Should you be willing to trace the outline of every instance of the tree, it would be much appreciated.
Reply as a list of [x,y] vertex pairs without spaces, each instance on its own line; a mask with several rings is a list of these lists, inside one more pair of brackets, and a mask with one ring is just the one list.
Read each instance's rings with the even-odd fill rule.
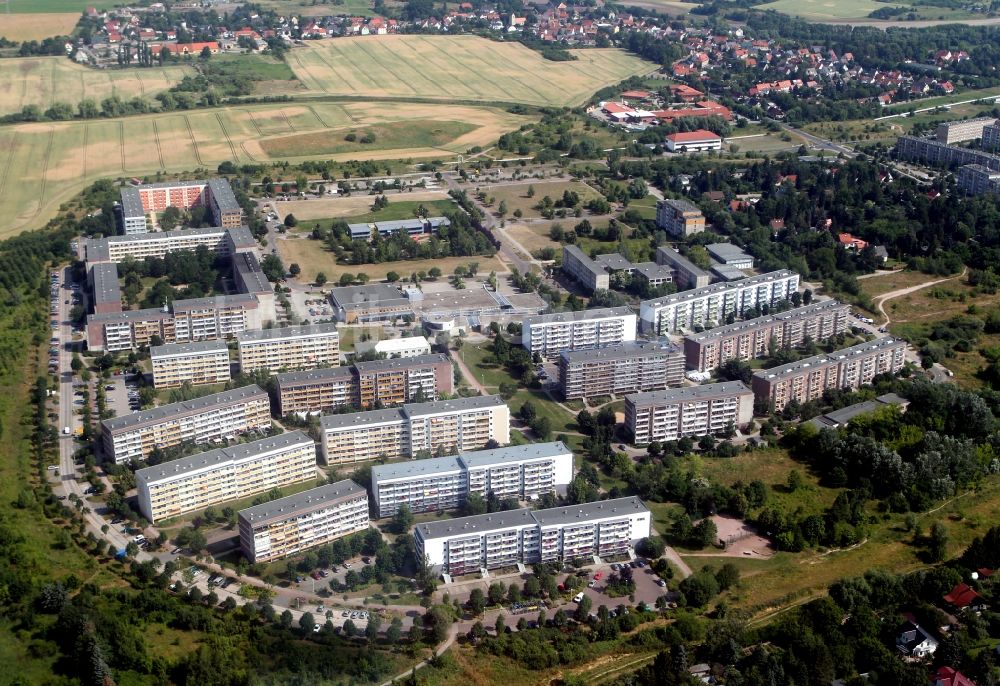
[[949,539],[947,528],[940,522],[935,522],[931,527],[929,539],[928,554],[932,562],[938,562],[944,560],[947,556],[947,550]]
[[578,622],[583,623],[588,619],[590,611],[592,607],[592,599],[588,596],[585,595],[578,604],[574,612],[574,619]]
[[344,272],[339,279],[339,284],[343,287],[350,286],[354,281],[354,276],[350,273]]
[[357,629],[355,623],[351,619],[347,619],[343,626],[343,630],[344,634],[348,637],[352,637],[357,634]]
[[316,624],[314,616],[311,612],[304,612],[300,618],[299,622],[299,626],[304,633],[308,634],[312,632]]
[[702,548],[715,544],[718,535],[717,526],[711,518],[706,517],[692,528],[691,541],[692,545]]
[[480,588],[474,588],[470,594],[468,605],[470,611],[474,617],[480,616],[485,608],[485,596],[483,592]]
[[402,635],[402,621],[397,617],[395,617],[386,631],[386,641],[390,646],[398,643]]
[[506,594],[506,590],[504,584],[501,582],[495,582],[489,585],[487,594],[490,605],[496,606],[502,603]]
[[790,492],[794,492],[803,486],[803,479],[801,473],[797,470],[794,469],[789,472],[787,480],[787,487]]
[[315,281],[316,285],[321,287],[327,283],[328,279],[327,275],[323,272],[318,272],[316,276]]
[[391,283],[394,283],[400,280],[400,276],[397,272],[393,271],[389,271],[386,275],[386,280]]
[[399,508],[393,518],[393,526],[395,531],[400,534],[408,532],[413,523],[413,516],[409,506],[404,503]]
[[289,274],[294,277],[298,276],[301,272],[301,269],[298,263],[292,263],[289,268]]
[[167,230],[173,229],[180,224],[182,217],[180,209],[175,206],[168,206],[158,215],[158,221],[162,229]]
[[283,223],[286,227],[290,228],[297,227],[298,221],[292,213],[290,213],[284,217]]
[[373,613],[369,615],[367,624],[365,628],[365,636],[370,641],[374,641],[377,637],[381,627],[382,618],[378,615]]

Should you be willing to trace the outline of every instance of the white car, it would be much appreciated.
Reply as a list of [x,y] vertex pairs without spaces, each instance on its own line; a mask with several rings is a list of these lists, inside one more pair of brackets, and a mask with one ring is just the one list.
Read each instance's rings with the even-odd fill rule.
[[573,598],[573,602],[578,603],[580,603],[584,597],[584,593],[580,592],[575,596]]

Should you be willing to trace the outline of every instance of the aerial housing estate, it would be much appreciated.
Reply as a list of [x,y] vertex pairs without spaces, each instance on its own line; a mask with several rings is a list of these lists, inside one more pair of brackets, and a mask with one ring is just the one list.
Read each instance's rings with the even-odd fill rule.
[[676,441],[682,438],[720,434],[729,427],[740,428],[752,421],[754,404],[754,394],[744,383],[736,381],[709,384],[629,395],[625,397],[625,427],[635,445],[646,445],[652,442]]
[[559,359],[559,384],[564,396],[567,400],[659,390],[682,384],[684,373],[684,355],[678,346],[665,339],[652,341],[631,342],[601,348],[569,351],[562,352]]
[[116,208],[121,230],[126,235],[141,234],[149,231],[149,216],[163,211],[169,207],[186,209],[197,206],[207,206],[215,223],[222,228],[238,228],[245,223],[243,211],[236,198],[228,181],[222,177],[207,180],[167,182],[124,187],[121,192],[121,202]]
[[635,313],[625,306],[618,307],[564,312],[526,317],[522,323],[522,344],[532,355],[537,354],[544,358],[553,358],[566,351],[594,348],[634,341],[636,337],[637,321]]

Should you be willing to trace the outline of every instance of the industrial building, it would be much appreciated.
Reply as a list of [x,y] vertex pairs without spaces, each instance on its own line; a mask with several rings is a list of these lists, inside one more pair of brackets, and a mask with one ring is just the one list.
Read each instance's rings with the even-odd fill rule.
[[711,384],[629,395],[625,399],[625,426],[635,445],[646,445],[652,442],[676,441],[682,438],[718,434],[724,432],[728,427],[741,428],[753,420],[754,394],[744,383],[737,381]]
[[633,342],[604,348],[562,352],[559,361],[559,381],[564,397],[568,400],[660,390],[681,385],[684,377],[684,355],[678,346],[668,341]]
[[671,133],[665,137],[666,147],[671,152],[699,152],[721,150],[723,138],[711,131],[700,129],[695,131]]
[[237,333],[236,338],[241,372],[251,372],[262,368],[273,373],[283,370],[309,369],[318,367],[339,365],[340,359],[338,325],[331,323],[295,326],[272,329],[250,330]]
[[194,385],[227,382],[231,379],[229,349],[223,340],[208,340],[181,344],[170,344],[150,347],[150,354],[152,367],[153,385],[157,389],[178,387],[187,382]]
[[573,477],[573,454],[562,442],[549,442],[462,453],[458,455],[416,460],[372,467],[372,493],[375,511],[383,518],[393,516],[404,503],[414,513],[455,509],[464,504],[470,494],[477,494],[486,499],[492,495],[501,500],[512,498],[522,501],[531,500],[545,494],[564,494]]
[[304,432],[290,432],[256,441],[212,450],[137,470],[136,481],[140,511],[152,523],[297,483],[317,478],[315,443]]
[[636,340],[637,316],[626,306],[616,307],[564,312],[526,317],[522,323],[522,345],[533,355],[537,353],[544,358],[553,358],[565,351],[602,347]]
[[705,219],[700,209],[689,201],[676,199],[657,200],[656,213],[656,227],[663,229],[673,236],[682,237],[692,236],[705,230]]
[[330,288],[330,301],[339,322],[349,323],[392,320],[414,312],[408,297],[397,288],[386,284],[374,284],[370,285]]
[[240,546],[245,558],[252,563],[268,563],[366,530],[370,527],[367,492],[351,480],[342,480],[242,510],[237,513],[239,529]]
[[408,337],[384,339],[374,342],[359,342],[355,344],[355,352],[360,354],[371,352],[391,358],[402,358],[426,355],[431,354],[431,345],[425,336],[409,336]]
[[705,247],[710,256],[715,262],[740,269],[752,269],[754,266],[754,258],[737,246],[731,243],[717,243],[705,245]]
[[372,241],[375,234],[387,238],[395,234],[404,233],[412,238],[416,239],[436,233],[442,227],[447,227],[451,225],[450,219],[442,216],[425,218],[418,217],[409,219],[348,224],[348,229],[351,239],[358,239]]

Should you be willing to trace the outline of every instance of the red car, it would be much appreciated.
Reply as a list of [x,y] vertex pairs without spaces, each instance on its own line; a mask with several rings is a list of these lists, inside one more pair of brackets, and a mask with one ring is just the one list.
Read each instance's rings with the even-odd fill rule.
[[595,581],[599,581],[603,576],[603,572],[597,572],[593,577]]
[[318,571],[314,571],[311,575],[312,578],[316,580],[320,580],[322,577]]

